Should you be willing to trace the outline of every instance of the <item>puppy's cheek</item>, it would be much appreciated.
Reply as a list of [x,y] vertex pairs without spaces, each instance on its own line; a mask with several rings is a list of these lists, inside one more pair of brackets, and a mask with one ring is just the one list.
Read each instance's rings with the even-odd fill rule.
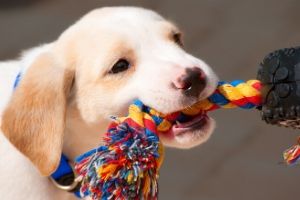
[[126,87],[114,94],[114,98],[113,101],[109,101],[114,105],[114,109],[115,111],[113,114],[120,117],[122,116],[126,116],[128,113],[128,108],[133,101],[133,100],[138,99],[140,99],[136,93],[138,93],[138,91],[133,87]]
[[162,142],[165,146],[177,148],[182,149],[189,149],[195,147],[204,143],[209,139],[213,132],[215,128],[215,120],[211,118],[210,119],[209,124],[205,130],[197,130],[190,132],[188,132],[182,135],[173,137],[172,136],[162,135],[161,134],[160,138]]

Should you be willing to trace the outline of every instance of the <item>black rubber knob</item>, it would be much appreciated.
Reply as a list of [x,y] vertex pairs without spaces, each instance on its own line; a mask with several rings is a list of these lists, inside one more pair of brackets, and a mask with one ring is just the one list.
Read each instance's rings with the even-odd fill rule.
[[260,64],[257,77],[263,84],[262,92],[263,100],[263,104],[261,108],[262,119],[268,123],[288,127],[296,128],[300,128],[300,46],[295,48],[287,48],[278,50],[273,52],[266,56],[261,64]]

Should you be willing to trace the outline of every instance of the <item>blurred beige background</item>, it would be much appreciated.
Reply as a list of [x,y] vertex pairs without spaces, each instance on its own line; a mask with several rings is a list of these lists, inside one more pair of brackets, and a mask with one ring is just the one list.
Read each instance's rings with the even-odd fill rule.
[[[254,0],[250,1],[232,0],[188,0],[182,1],[176,0],[138,0],[134,1],[108,0],[54,0],[48,1],[0,0],[0,60],[17,57],[20,50],[53,40],[66,28],[86,12],[94,8],[110,5],[135,5],[153,9],[175,22],[185,31],[185,37],[186,49],[195,55],[207,61],[223,80],[255,78],[257,66],[265,54],[277,48],[295,46],[300,44],[300,20],[299,15],[300,1],[294,0]],[[160,199],[167,200],[179,200],[183,199],[196,200],[271,200],[299,199],[300,166],[290,167],[278,163],[282,161],[281,154],[283,150],[294,143],[299,132],[287,129],[269,126],[263,123],[257,111],[227,110],[212,112],[218,123],[217,129],[209,142],[197,148],[186,151],[171,149],[167,151],[165,163],[161,171],[160,186]]]

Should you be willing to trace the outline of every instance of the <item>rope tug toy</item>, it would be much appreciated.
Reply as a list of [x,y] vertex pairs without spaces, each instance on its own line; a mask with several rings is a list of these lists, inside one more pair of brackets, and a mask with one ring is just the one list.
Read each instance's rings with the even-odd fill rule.
[[[300,128],[299,118],[300,114],[300,88],[298,82],[298,77],[300,79],[300,48],[295,49],[291,48],[276,51],[268,55],[261,64],[258,74],[258,80],[252,80],[245,82],[237,80],[230,83],[224,82],[220,82],[215,92],[208,98],[195,104],[191,107],[176,113],[165,115],[148,107],[138,100],[135,100],[129,108],[128,116],[120,118],[113,118],[114,120],[109,127],[104,140],[105,145],[92,150],[77,158],[75,168],[79,178],[82,182],[80,190],[82,196],[91,196],[92,200],[104,199],[102,200],[115,199],[152,199],[154,200],[158,198],[158,183],[159,169],[163,161],[164,149],[159,140],[159,135],[169,131],[172,125],[178,122],[182,123],[203,114],[203,112],[208,112],[220,108],[230,108],[239,107],[245,109],[258,108],[262,114],[262,119],[271,124],[275,124],[288,127]],[[300,158],[300,145],[296,145],[284,152],[284,158],[288,164],[295,163]]]

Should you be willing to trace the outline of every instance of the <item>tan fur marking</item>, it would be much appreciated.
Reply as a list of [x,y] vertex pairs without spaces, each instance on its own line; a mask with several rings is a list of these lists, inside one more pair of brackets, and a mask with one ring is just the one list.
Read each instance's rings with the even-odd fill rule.
[[63,142],[63,136],[65,124],[66,100],[73,78],[73,73],[63,68],[56,65],[52,56],[48,54],[44,54],[37,58],[37,59],[27,72],[15,92],[9,104],[4,113],[2,128],[4,133],[14,146],[31,160],[38,168],[42,175],[48,176],[57,168],[61,154]]

